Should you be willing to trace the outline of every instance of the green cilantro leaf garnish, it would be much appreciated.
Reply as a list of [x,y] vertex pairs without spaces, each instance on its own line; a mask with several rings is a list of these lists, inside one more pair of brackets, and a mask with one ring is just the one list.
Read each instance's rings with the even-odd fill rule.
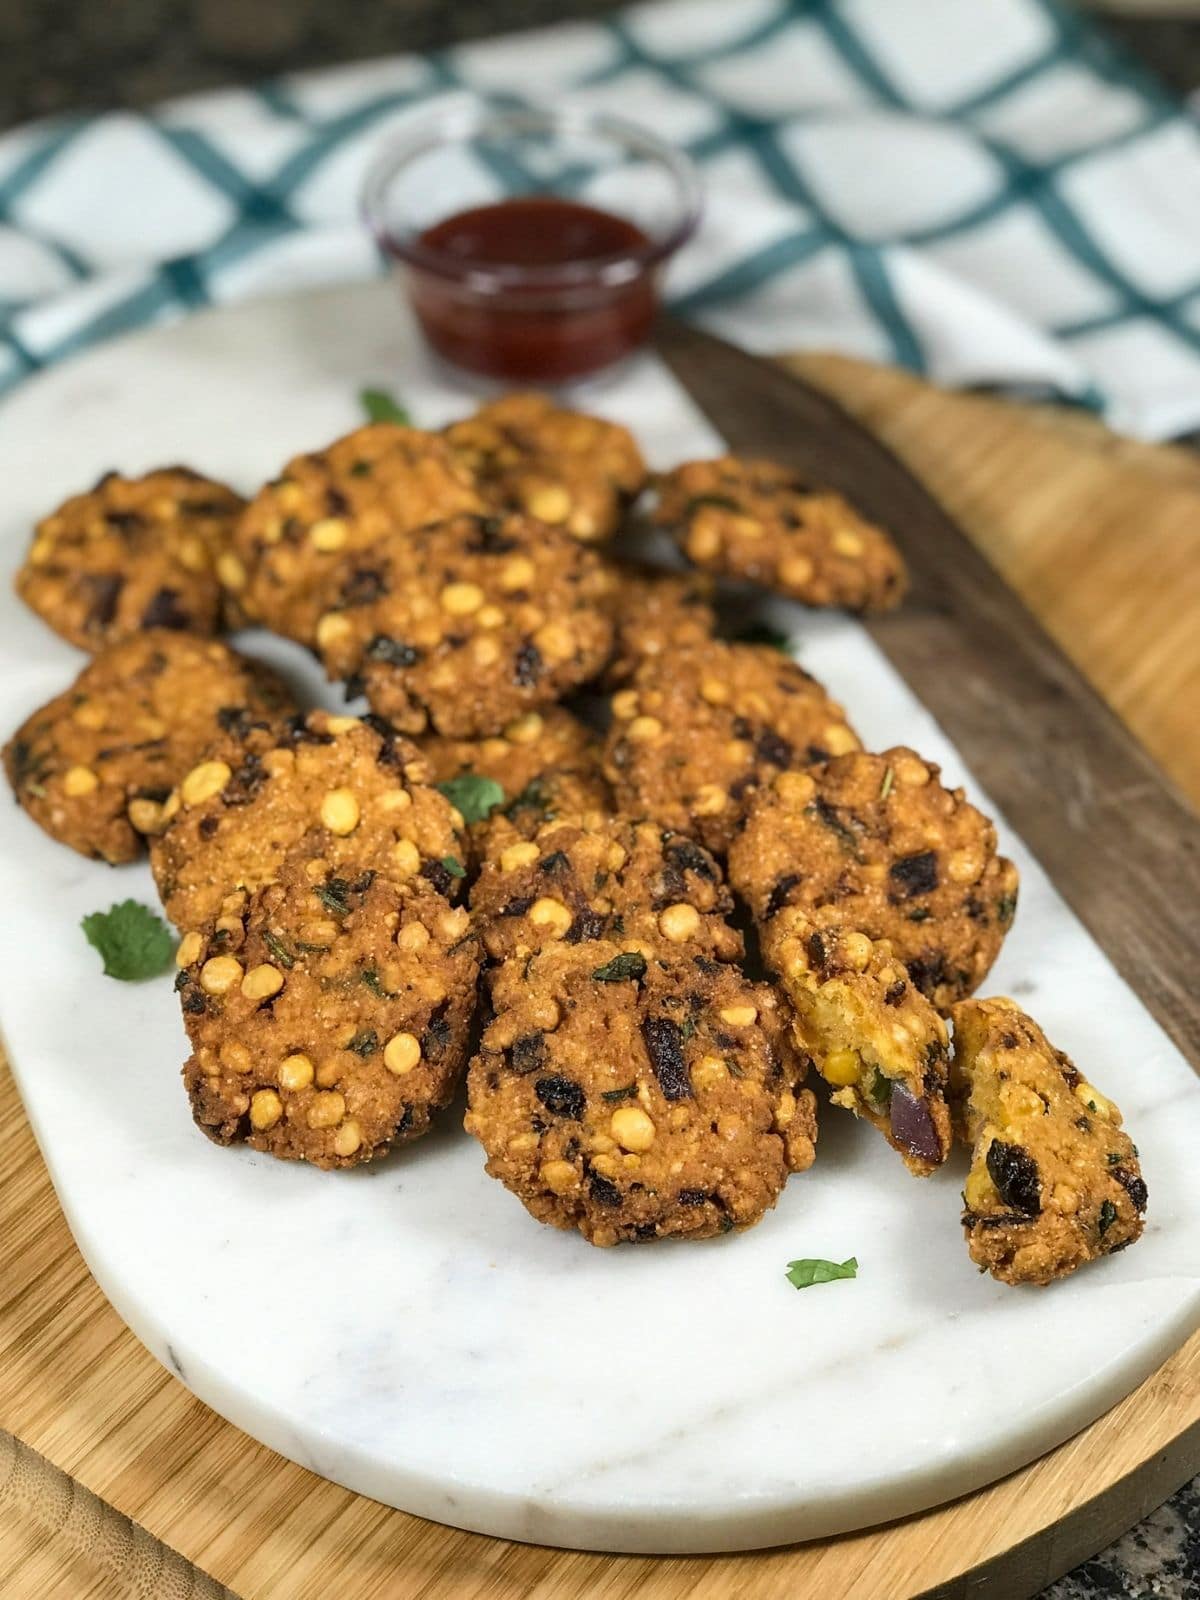
[[1116,1220],[1118,1215],[1116,1206],[1109,1200],[1105,1199],[1102,1203],[1099,1210],[1098,1225],[1098,1233],[1102,1237]]
[[768,645],[784,653],[791,653],[791,641],[789,637],[778,630],[764,623],[756,622],[748,625],[735,635],[736,642]]
[[174,954],[175,940],[163,920],[146,906],[130,898],[103,912],[96,912],[82,918],[81,926],[88,941],[101,954],[104,974],[122,981],[135,981],[155,976],[164,970]]
[[452,877],[463,879],[467,876],[466,869],[454,855],[449,855],[441,858],[441,864]]
[[839,1264],[831,1260],[816,1258],[802,1258],[789,1263],[786,1274],[788,1279],[797,1290],[841,1279],[853,1279],[857,1277],[858,1263],[854,1256]]
[[439,790],[461,814],[466,823],[471,824],[485,821],[492,812],[504,803],[505,796],[503,788],[494,780],[468,771],[436,785]]
[[613,1103],[636,1097],[638,1087],[636,1082],[631,1082],[626,1085],[616,1089],[602,1092],[601,1098],[606,1102]]
[[647,967],[646,958],[639,951],[623,952],[592,972],[593,979],[608,982],[613,982],[639,979],[644,976]]
[[411,424],[411,415],[388,391],[369,387],[361,390],[359,394],[359,402],[369,422],[390,422],[405,425]]

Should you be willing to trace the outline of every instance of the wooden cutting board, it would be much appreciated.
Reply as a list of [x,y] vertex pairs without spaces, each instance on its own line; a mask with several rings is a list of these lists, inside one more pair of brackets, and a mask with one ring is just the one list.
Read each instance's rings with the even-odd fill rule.
[[[1108,1416],[1031,1467],[974,1496],[887,1528],[766,1554],[703,1558],[615,1558],[514,1545],[429,1524],[350,1494],[275,1456],[203,1407],[144,1351],[99,1294],[71,1241],[6,1071],[0,1069],[0,1427],[0,1592],[6,1596],[240,1596],[244,1600],[305,1600],[325,1595],[411,1597],[708,1596],[715,1600],[752,1590],[764,1600],[818,1591],[868,1600],[924,1596],[1020,1600],[1111,1540],[1200,1468],[1200,1335]],[[1197,946],[1197,825],[1186,808],[964,537],[813,391],[698,336],[666,331],[665,350],[736,445],[804,458],[899,498],[917,577],[912,605],[877,626],[876,637],[939,716],[976,772],[1186,1053],[1200,1056],[1200,1024],[1182,975]],[[1082,420],[934,390],[909,376],[834,358],[807,357],[792,365],[859,415],[910,462],[1099,688],[1195,796],[1200,790],[1200,740],[1197,736],[1200,465],[1185,453],[1127,444]]]

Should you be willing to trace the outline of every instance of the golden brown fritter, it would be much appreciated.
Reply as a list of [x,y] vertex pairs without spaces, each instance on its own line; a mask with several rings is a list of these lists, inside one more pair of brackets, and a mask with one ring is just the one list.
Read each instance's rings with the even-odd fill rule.
[[719,855],[729,847],[756,789],[781,770],[791,770],[857,748],[859,743],[842,710],[794,660],[768,646],[716,642],[647,661],[637,670],[631,687],[612,696],[614,722],[607,739],[605,769],[620,808],[632,815],[651,817],[666,827],[690,833]]
[[699,957],[654,958],[638,976],[612,977],[626,951],[621,943],[602,941],[581,945],[556,944],[527,961],[505,962],[492,981],[495,1015],[470,1070],[467,1126],[487,1152],[487,1170],[517,1196],[536,1219],[564,1229],[577,1229],[594,1245],[672,1236],[699,1238],[750,1226],[774,1205],[789,1171],[803,1171],[813,1160],[816,1128],[813,1095],[801,1087],[805,1063],[790,1049],[773,990],[747,982],[734,968]]
[[744,579],[814,607],[839,607],[856,612],[882,611],[896,606],[908,586],[904,561],[889,535],[860,515],[840,494],[810,484],[789,469],[772,462],[729,457],[686,463],[659,477],[654,523],[670,532],[684,552],[697,566],[734,578]]
[[997,855],[995,825],[965,800],[962,789],[948,790],[938,781],[939,768],[904,746],[878,754],[851,752],[802,773],[784,773],[758,791],[729,854],[730,879],[760,920],[768,920],[787,904],[821,912],[822,926],[861,931],[873,940],[886,939],[914,982],[942,1013],[976,989],[996,959],[1016,908],[1018,877],[1014,864]]
[[927,1175],[944,1161],[951,1145],[950,1117],[946,1099],[948,1065],[946,1024],[910,981],[885,941],[875,943],[859,932],[821,925],[822,911],[809,914],[795,906],[785,908],[761,929],[763,955],[792,1011],[794,1039],[834,1090],[832,1101],[877,1126],[916,1176]]
[[276,1157],[309,1161],[321,1167],[351,1166],[424,1134],[434,1113],[450,1100],[467,1058],[478,975],[478,949],[465,908],[453,908],[429,885],[398,885],[368,871],[351,884],[330,875],[328,864],[298,848],[266,887],[232,892],[215,924],[186,935],[180,946],[177,988],[194,1053],[183,1069],[196,1123],[217,1143],[245,1142]]
[[1092,1259],[1121,1250],[1141,1236],[1147,1197],[1136,1148],[1122,1129],[1119,1109],[1084,1078],[1064,1054],[1049,1043],[1040,1027],[1011,1000],[995,998],[961,1003],[953,1010],[954,1040],[951,1087],[957,1133],[973,1146],[971,1169],[965,1185],[963,1222],[971,1260],[1003,1282],[1044,1284],[1068,1274]]
[[323,608],[320,593],[333,566],[351,553],[361,553],[387,537],[397,536],[427,523],[483,508],[471,476],[450,454],[440,436],[382,421],[361,428],[321,449],[289,460],[281,475],[261,489],[238,522],[233,539],[237,563],[227,576],[247,616],[308,646],[314,642],[316,622]]
[[611,651],[613,629],[608,605],[612,579],[595,554],[565,535],[522,515],[464,516],[379,541],[365,557],[350,556],[333,571],[324,590],[325,608],[315,631],[322,660],[331,677],[350,679],[377,711],[406,733],[437,732],[455,737],[481,737],[497,733],[525,711],[546,706],[597,675]]
[[133,478],[107,472],[91,490],[71,497],[37,525],[32,545],[16,580],[17,593],[57,634],[90,653],[148,629],[171,629],[209,636],[222,628],[222,579],[237,568],[230,551],[233,527],[245,503],[232,489],[178,465]]
[[714,858],[687,836],[662,830],[657,824],[611,817],[548,822],[529,840],[515,838],[485,861],[471,894],[471,909],[488,955],[494,960],[525,956],[552,943],[581,944],[599,940],[617,941],[647,957],[660,950],[672,955],[699,954],[725,961],[739,960],[743,953],[743,938],[725,922],[734,904]]
[[115,863],[133,860],[164,821],[164,805],[173,787],[217,740],[235,750],[258,736],[271,738],[294,708],[287,690],[265,666],[242,657],[218,641],[161,629],[138,632],[95,655],[69,689],[35,711],[15,733],[4,750],[5,767],[18,801],[46,833],[84,855]]
[[217,748],[182,778],[167,802],[168,826],[152,843],[151,864],[167,915],[182,930],[202,928],[233,890],[255,890],[272,882],[287,856],[306,838],[308,853],[339,879],[356,880],[367,869],[401,887],[423,880],[449,899],[457,898],[465,872],[466,838],[461,816],[428,781],[429,769],[417,749],[379,719],[360,719],[315,712],[291,720],[278,735],[233,748]]
[[660,657],[672,658],[678,652],[704,643],[712,637],[718,621],[712,603],[714,584],[705,574],[668,572],[646,566],[622,564],[615,568],[616,582],[614,601],[616,636],[613,658],[605,671],[604,685],[615,689],[628,683],[643,660]]
[[492,505],[522,511],[587,543],[608,539],[616,530],[624,510],[646,482],[646,467],[634,438],[624,427],[597,417],[556,407],[546,396],[535,393],[510,393],[483,406],[477,413],[445,429],[445,438],[454,457],[475,476]]

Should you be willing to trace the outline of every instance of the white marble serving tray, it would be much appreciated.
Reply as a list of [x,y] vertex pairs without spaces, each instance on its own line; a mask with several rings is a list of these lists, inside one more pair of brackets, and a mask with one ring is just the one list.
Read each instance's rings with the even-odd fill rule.
[[[1047,1291],[1012,1291],[978,1275],[967,1258],[958,1221],[962,1160],[929,1181],[913,1181],[873,1131],[832,1110],[823,1119],[818,1160],[756,1230],[710,1242],[601,1250],[537,1224],[488,1177],[455,1108],[437,1133],[371,1169],[333,1175],[210,1144],[193,1126],[178,1073],[187,1045],[168,977],[132,987],[106,979],[78,927],[81,916],[129,894],[155,903],[148,870],[91,864],[47,841],[15,805],[1,806],[3,1026],[23,1098],[76,1241],[108,1297],[146,1346],[204,1401],[263,1442],[324,1476],[411,1512],[477,1531],[560,1545],[663,1553],[747,1548],[838,1533],[922,1509],[1016,1469],[1091,1421],[1145,1378],[1200,1322],[1200,1083],[1003,824],[1000,837],[1024,875],[1017,925],[987,991],[1015,994],[1127,1113],[1151,1193],[1144,1241]],[[355,393],[363,383],[386,382],[423,422],[438,423],[471,403],[428,370],[386,284],[227,309],[111,345],[27,383],[0,411],[0,537],[5,571],[17,566],[34,516],[111,466],[134,472],[177,458],[250,489],[298,449],[319,444],[359,422]],[[843,698],[869,745],[906,741],[944,764],[952,782],[968,779],[954,751],[856,623],[775,606],[807,664]],[[713,435],[662,369],[647,360],[586,400],[634,425],[656,464],[715,447]],[[20,606],[5,585],[0,602],[0,726],[4,734],[76,672],[81,659]],[[783,1276],[790,1258],[857,1255],[860,1277],[797,1294]],[[315,696],[324,692],[297,650],[250,635],[246,646],[284,665]]]

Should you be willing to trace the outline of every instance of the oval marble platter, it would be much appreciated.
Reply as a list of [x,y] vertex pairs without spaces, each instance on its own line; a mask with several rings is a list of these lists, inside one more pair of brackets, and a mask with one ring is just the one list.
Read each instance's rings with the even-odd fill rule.
[[[1148,1231],[1138,1246],[1046,1291],[1006,1290],[972,1269],[957,1224],[963,1160],[917,1183],[872,1132],[832,1109],[823,1116],[818,1160],[757,1229],[713,1242],[600,1250],[536,1224],[485,1172],[455,1106],[432,1136],[370,1168],[336,1175],[213,1146],[193,1128],[178,1072],[187,1048],[169,978],[129,987],[104,978],[78,927],[82,915],[129,895],[155,903],[148,870],[93,865],[53,845],[11,805],[0,809],[5,898],[2,1022],[19,1087],[75,1239],[107,1296],[145,1345],[207,1404],[268,1445],[322,1475],[410,1512],[483,1533],[578,1548],[657,1553],[739,1550],[835,1534],[911,1513],[972,1490],[1041,1455],[1133,1390],[1200,1322],[1200,1188],[1192,1177],[1200,1135],[1200,1082],[1002,820],[1001,843],[1022,869],[1022,899],[1014,931],[986,991],[1016,995],[1126,1113],[1151,1191]],[[0,550],[15,569],[36,515],[112,466],[129,472],[180,459],[249,490],[294,453],[356,426],[361,386],[384,383],[430,426],[469,409],[473,400],[427,366],[386,285],[372,284],[218,311],[109,345],[30,381],[0,411]],[[771,603],[762,613],[795,638],[798,657],[844,700],[867,745],[913,744],[988,806],[946,738],[858,624]],[[658,466],[720,443],[665,368],[649,357],[577,400],[629,422]],[[6,586],[0,601],[0,726],[6,732],[75,673],[81,659],[21,607]],[[859,1278],[797,1293],[783,1275],[792,1257],[856,1255]],[[277,663],[309,698],[334,703],[301,652],[259,633],[244,636],[245,649]]]

